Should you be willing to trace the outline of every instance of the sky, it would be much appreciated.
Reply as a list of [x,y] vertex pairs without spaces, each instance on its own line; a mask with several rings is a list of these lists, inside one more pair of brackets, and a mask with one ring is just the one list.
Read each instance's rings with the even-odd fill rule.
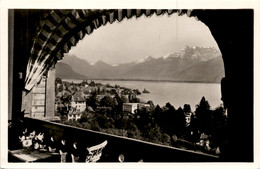
[[149,56],[156,58],[164,56],[170,53],[179,52],[186,46],[214,47],[219,49],[207,26],[203,23],[195,19],[194,17],[190,18],[185,15],[183,16],[178,16],[174,14],[170,16],[166,15],[160,16],[153,15],[150,17],[143,16],[137,19],[134,17],[130,19],[125,19],[120,22],[116,22],[102,26],[89,35],[86,35],[83,40],[79,41],[77,45],[70,50],[69,54],[72,54],[91,63],[94,63],[100,60],[112,65],[116,64],[134,62]]

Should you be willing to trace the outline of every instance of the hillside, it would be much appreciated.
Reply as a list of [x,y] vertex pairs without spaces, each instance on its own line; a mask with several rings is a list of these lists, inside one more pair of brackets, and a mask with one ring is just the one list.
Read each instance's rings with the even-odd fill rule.
[[188,68],[187,69],[177,73],[175,73],[179,76],[174,78],[182,81],[189,79],[191,81],[198,81],[198,80],[202,82],[215,82],[220,83],[221,80],[224,76],[223,62],[221,57],[217,57],[210,60],[209,61],[201,62]]
[[115,66],[110,65],[101,60],[92,65],[87,62],[73,55],[69,55],[64,57],[63,63],[69,64],[74,72],[78,74],[86,75],[90,79],[113,79],[136,80],[168,80],[172,81],[201,82],[212,82],[219,83],[221,78],[224,76],[224,68],[223,63],[220,52],[214,48],[196,47],[190,47],[186,46],[184,49],[179,52],[171,53],[165,56],[158,58],[153,58],[152,56],[148,56],[135,62],[131,63],[120,64]]
[[63,79],[86,79],[87,77],[85,76],[74,72],[71,67],[67,64],[66,63],[58,62],[56,65],[56,77]]

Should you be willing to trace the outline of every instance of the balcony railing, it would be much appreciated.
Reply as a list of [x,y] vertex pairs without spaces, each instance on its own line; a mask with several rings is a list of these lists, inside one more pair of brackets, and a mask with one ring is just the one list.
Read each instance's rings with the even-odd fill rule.
[[41,132],[45,133],[45,138],[53,137],[56,142],[59,143],[63,140],[66,140],[66,146],[72,146],[74,142],[80,143],[83,148],[84,146],[84,151],[87,151],[87,148],[95,146],[105,141],[107,142],[106,146],[102,149],[102,154],[98,162],[120,162],[119,157],[124,157],[124,162],[136,162],[140,161],[149,162],[215,162],[220,161],[218,156],[211,155],[200,152],[198,152],[171,147],[129,138],[108,134],[90,130],[75,127],[54,122],[30,118],[25,118],[18,126],[10,128],[8,133],[9,139],[9,150],[14,150],[19,148],[18,144],[19,142],[19,134],[26,128],[31,131]]

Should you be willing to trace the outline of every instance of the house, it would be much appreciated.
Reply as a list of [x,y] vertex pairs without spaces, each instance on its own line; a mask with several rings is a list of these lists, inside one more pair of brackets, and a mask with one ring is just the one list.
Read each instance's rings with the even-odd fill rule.
[[138,103],[123,103],[123,112],[128,112],[134,114],[135,114],[135,110],[139,109],[138,108]]
[[206,150],[210,150],[211,149],[209,145],[210,145],[209,136],[210,138],[210,136],[204,133],[201,133],[200,137],[200,141],[197,143],[195,144],[205,147]]
[[185,117],[186,125],[186,127],[190,126],[192,113],[190,112],[186,112],[188,113],[184,113]]
[[72,95],[71,100],[71,107],[76,108],[77,113],[78,112],[81,112],[85,110],[86,108],[86,102],[84,96],[82,92],[76,92]]
[[68,121],[71,120],[75,120],[76,121],[81,118],[82,114],[82,111],[77,111],[77,109],[75,108],[73,108],[69,111],[68,116]]
[[134,111],[139,110],[143,107],[150,107],[150,105],[149,104],[139,103],[123,103],[123,112],[128,112],[133,114],[137,113]]

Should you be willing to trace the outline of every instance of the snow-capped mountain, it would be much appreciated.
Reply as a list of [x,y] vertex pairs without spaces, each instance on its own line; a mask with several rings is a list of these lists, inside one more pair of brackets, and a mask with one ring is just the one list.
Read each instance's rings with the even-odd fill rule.
[[138,64],[150,61],[156,59],[151,56],[146,56],[146,57],[135,62],[135,64]]
[[147,56],[140,60],[135,62],[122,64],[110,65],[103,61],[99,61],[93,64],[89,64],[89,63],[74,56],[65,56],[63,62],[69,64],[74,72],[88,77],[94,79],[121,79],[144,80],[165,80],[182,81],[215,82],[220,82],[220,80],[224,75],[224,68],[220,52],[214,48],[202,47],[191,47],[187,46],[179,52],[173,52],[158,58],[155,58],[151,56]]

